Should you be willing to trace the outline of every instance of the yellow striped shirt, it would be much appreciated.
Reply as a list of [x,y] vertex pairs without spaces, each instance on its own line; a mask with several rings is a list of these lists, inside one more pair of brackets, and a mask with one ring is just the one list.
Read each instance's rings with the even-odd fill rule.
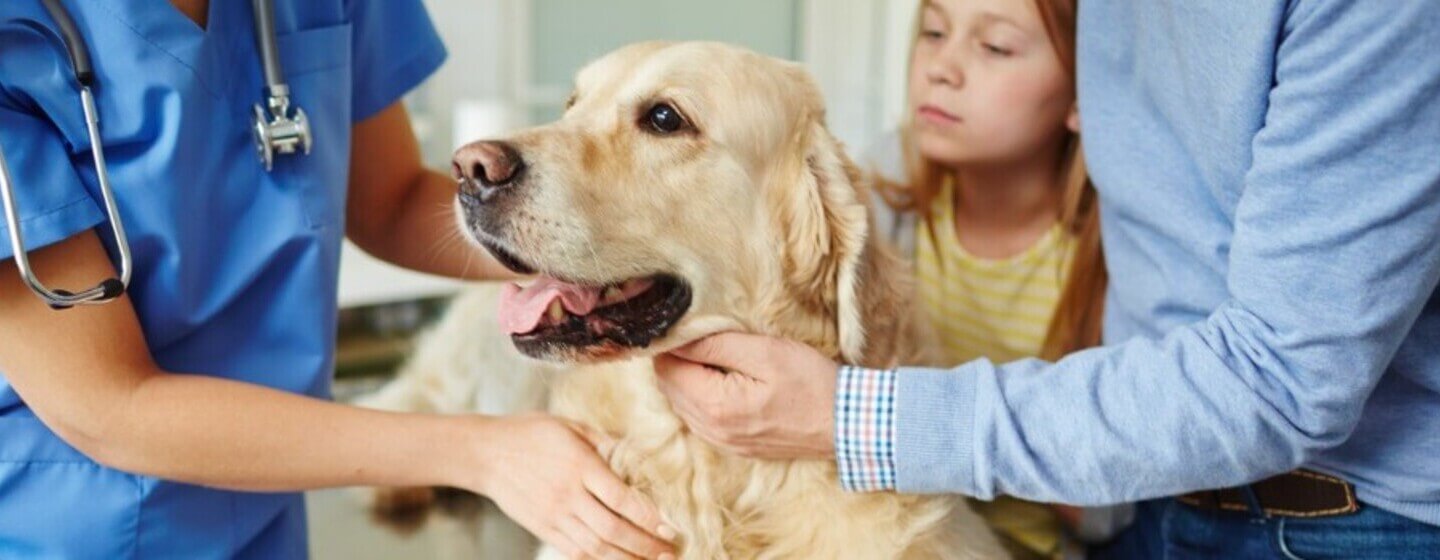
[[[957,365],[982,357],[998,363],[1036,356],[1042,347],[1074,253],[1074,238],[1064,232],[1059,223],[1023,253],[1004,259],[985,259],[969,253],[956,239],[951,189],[947,188],[936,198],[932,211],[935,231],[933,238],[922,220],[916,220],[916,270],[922,306],[937,333],[946,364]],[[993,502],[973,504],[977,512],[999,533],[1024,550],[1013,550],[1019,557],[1055,557],[1060,550],[1063,536],[1062,524],[1047,506],[1002,497]]]
[[959,364],[983,357],[1000,363],[1035,356],[1039,353],[1062,290],[1074,249],[1073,239],[1057,224],[1032,246],[1021,253],[1005,259],[986,259],[972,255],[958,241],[954,233],[954,217],[949,188],[936,198],[933,210],[935,234],[932,238],[922,220],[916,223],[916,266],[921,301],[942,342],[943,356],[949,364]]

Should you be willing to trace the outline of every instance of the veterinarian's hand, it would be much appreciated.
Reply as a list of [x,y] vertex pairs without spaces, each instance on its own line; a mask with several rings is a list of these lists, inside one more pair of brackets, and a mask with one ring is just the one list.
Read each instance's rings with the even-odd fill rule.
[[507,515],[568,557],[590,559],[674,559],[674,547],[660,537],[674,539],[674,531],[665,526],[657,509],[648,499],[626,485],[602,459],[601,453],[613,445],[607,438],[581,426],[551,416],[535,415],[484,419],[481,442],[473,447],[483,458],[476,490],[492,499]]
[[714,335],[655,358],[659,384],[674,409],[694,433],[718,447],[743,456],[769,459],[828,458],[834,457],[833,435],[834,417],[833,408],[838,365],[809,346],[789,340],[734,333]]

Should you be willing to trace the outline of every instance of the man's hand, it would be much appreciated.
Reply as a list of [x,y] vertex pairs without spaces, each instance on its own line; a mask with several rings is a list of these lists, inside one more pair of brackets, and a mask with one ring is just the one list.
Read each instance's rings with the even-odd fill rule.
[[743,456],[768,459],[833,458],[834,404],[838,364],[806,345],[783,339],[735,333],[717,334],[655,358],[659,385],[675,411],[698,436],[723,449]]

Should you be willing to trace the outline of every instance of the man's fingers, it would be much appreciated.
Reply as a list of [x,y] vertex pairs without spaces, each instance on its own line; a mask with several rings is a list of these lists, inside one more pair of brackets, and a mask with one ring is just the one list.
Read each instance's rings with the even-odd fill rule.
[[764,337],[740,333],[719,333],[699,340],[671,351],[670,353],[687,361],[699,363],[722,369],[744,371],[744,362],[757,347],[765,341]]
[[597,499],[579,509],[575,515],[602,540],[634,556],[649,559],[658,559],[665,555],[673,556],[673,546],[640,529],[605,506]]
[[662,389],[669,396],[677,392],[683,395],[692,397],[709,393],[712,386],[719,378],[723,378],[725,374],[709,368],[703,365],[672,356],[662,354],[654,358],[657,377]]
[[704,424],[724,422],[726,408],[720,398],[727,393],[725,385],[731,376],[679,358],[657,357],[657,385],[676,413],[693,429],[697,422]]
[[658,354],[653,359],[654,369],[663,382],[670,377],[677,369],[687,365],[695,365],[670,354]]

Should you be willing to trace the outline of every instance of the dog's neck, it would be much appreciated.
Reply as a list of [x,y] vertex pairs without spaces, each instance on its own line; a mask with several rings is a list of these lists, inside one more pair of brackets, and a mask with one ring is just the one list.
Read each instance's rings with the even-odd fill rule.
[[[749,324],[757,332],[804,342],[839,362],[870,367],[892,367],[899,364],[930,364],[923,351],[933,347],[912,305],[914,293],[911,269],[876,227],[870,178],[847,158],[842,147],[824,127],[822,118],[803,126],[797,141],[804,146],[804,158],[780,160],[773,175],[782,178],[780,186],[766,191],[779,242],[785,247],[773,269],[778,275],[759,274],[751,278],[758,281]],[[769,249],[761,249],[758,254],[774,255]]]
[[913,280],[910,266],[887,241],[878,238],[872,225],[857,271],[856,294],[865,336],[863,348],[857,358],[843,355],[839,325],[840,310],[838,281],[828,281],[817,287],[809,286],[789,289],[781,296],[780,314],[762,312],[761,316],[805,317],[805,320],[786,320],[760,325],[761,333],[806,343],[838,362],[866,367],[887,368],[902,365],[925,365],[930,363],[928,334],[915,314]]
[[902,365],[932,365],[934,345],[930,339],[931,334],[914,304],[916,293],[912,267],[889,242],[876,239],[872,223],[872,238],[868,242],[861,264],[858,294],[865,332],[865,343],[861,359],[855,365],[877,368],[890,368]]

